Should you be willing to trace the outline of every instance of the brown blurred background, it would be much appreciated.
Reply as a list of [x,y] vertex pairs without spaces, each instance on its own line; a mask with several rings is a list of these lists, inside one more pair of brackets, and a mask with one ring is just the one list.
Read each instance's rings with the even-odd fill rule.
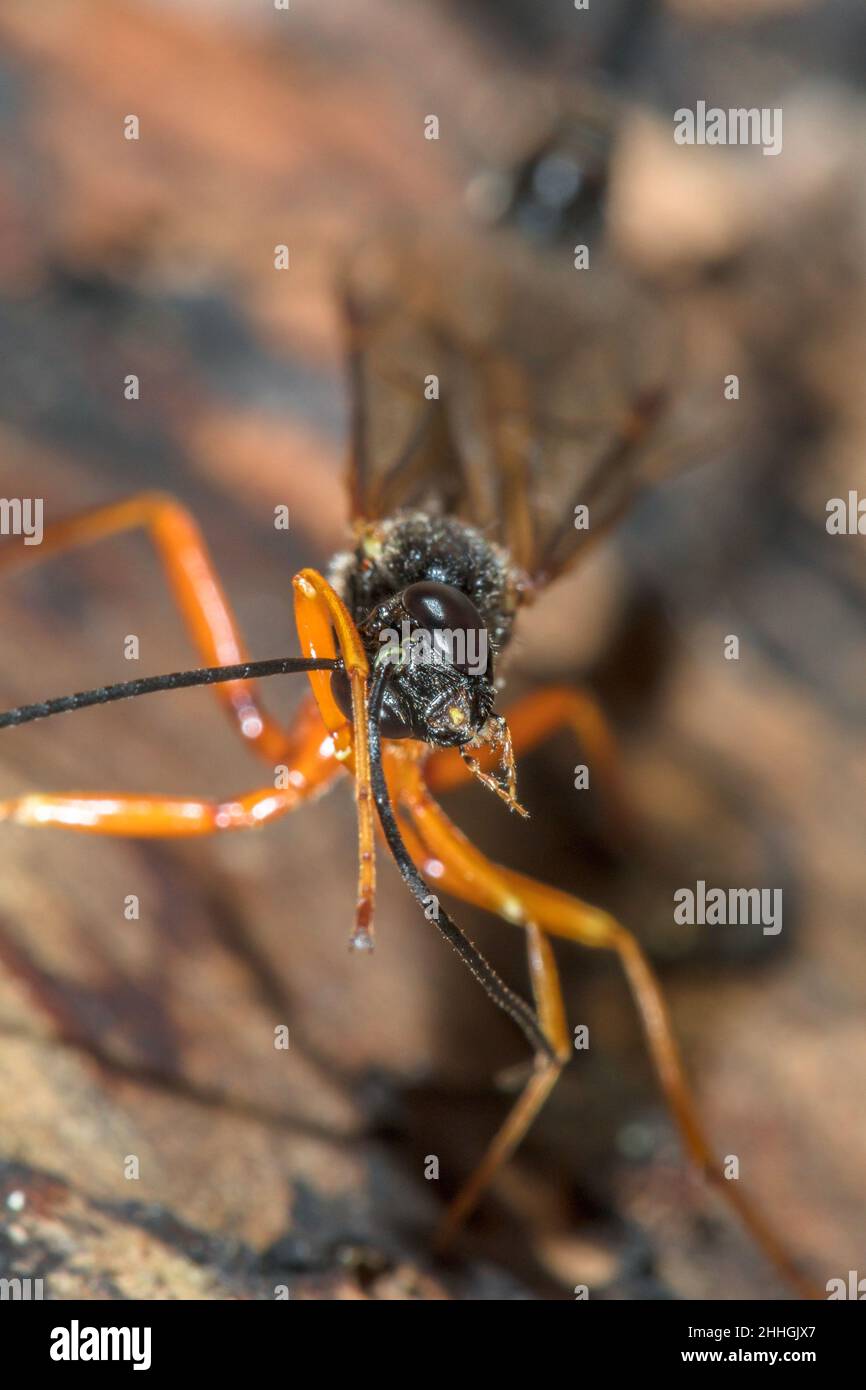
[[[255,656],[295,651],[289,577],[301,564],[323,565],[345,536],[346,401],[333,290],[335,266],[385,227],[460,228],[496,211],[502,225],[478,234],[524,242],[547,268],[571,263],[569,216],[528,217],[522,189],[540,149],[571,148],[595,112],[611,142],[608,191],[597,207],[613,253],[689,345],[681,388],[703,406],[692,422],[708,458],[642,500],[618,535],[534,609],[516,641],[511,689],[554,678],[591,680],[618,725],[639,829],[627,852],[607,834],[597,801],[572,791],[577,751],[565,735],[521,765],[529,826],[498,813],[480,788],[450,800],[452,813],[491,853],[612,908],[643,939],[661,973],[716,1150],[740,1155],[742,1178],[820,1284],[864,1266],[864,1080],[864,538],[826,535],[825,501],[866,485],[866,420],[862,404],[866,16],[858,2],[608,3],[579,14],[567,2],[295,4],[56,0],[50,10],[8,0],[0,15],[0,436],[5,496],[43,496],[48,520],[154,486],[175,492],[200,520]],[[567,1298],[578,1282],[599,1297],[778,1297],[786,1291],[686,1165],[656,1090],[617,964],[558,949],[572,1024],[588,1022],[592,1037],[447,1267],[433,1262],[427,1241],[442,1200],[472,1168],[508,1102],[492,1078],[525,1055],[521,1041],[414,910],[383,858],[375,957],[346,952],[355,877],[349,787],[264,832],[181,844],[110,841],[5,827],[0,897],[0,1181],[4,1206],[0,1275],[44,1275],[52,1297],[270,1297],[281,1282],[297,1297]],[[137,535],[2,579],[2,707],[130,677],[122,637],[140,635],[142,675],[193,664],[152,551]],[[226,796],[263,780],[206,691],[97,710],[2,736],[3,793],[92,787]],[[695,103],[784,107],[784,151],[681,149],[670,138],[673,110]],[[784,887],[784,932],[673,926],[672,892],[696,882]],[[514,984],[525,987],[518,933],[463,910],[458,918]],[[301,690],[276,681],[270,703],[288,713]],[[725,405],[719,382],[739,372],[741,401]],[[290,245],[291,271],[273,272],[275,244]],[[440,1156],[440,1183],[423,1181],[424,1155]],[[740,635],[741,661],[722,660],[727,633]],[[123,400],[127,373],[141,376],[141,401]],[[271,524],[277,503],[291,508],[288,534]],[[292,1029],[288,1053],[271,1046],[279,1023]],[[127,894],[140,895],[141,921],[124,920]],[[140,117],[141,140],[122,138],[127,114]],[[440,116],[440,140],[422,138],[428,113]],[[140,1157],[140,1180],[123,1178],[128,1154]]]

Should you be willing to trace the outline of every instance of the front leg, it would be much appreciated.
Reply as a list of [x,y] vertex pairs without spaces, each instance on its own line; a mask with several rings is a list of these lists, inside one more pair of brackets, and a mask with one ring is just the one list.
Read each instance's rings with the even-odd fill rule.
[[36,828],[63,828],[103,835],[172,838],[198,836],[222,831],[255,828],[288,813],[330,786],[341,766],[334,755],[333,742],[324,736],[317,706],[309,699],[298,714],[295,725],[286,734],[285,787],[267,786],[220,802],[192,797],[169,797],[109,792],[29,793],[0,803],[0,820]]
[[[39,562],[59,553],[142,529],[154,547],[168,581],[171,595],[202,661],[207,666],[239,665],[247,659],[245,644],[227,596],[197,522],[182,504],[168,494],[147,492],[54,522],[45,528],[41,546],[30,548],[5,542],[0,549],[0,571],[27,563]],[[214,686],[216,697],[225,705],[239,734],[267,761],[278,762],[286,757],[286,732],[264,709],[254,682],[238,680]]]

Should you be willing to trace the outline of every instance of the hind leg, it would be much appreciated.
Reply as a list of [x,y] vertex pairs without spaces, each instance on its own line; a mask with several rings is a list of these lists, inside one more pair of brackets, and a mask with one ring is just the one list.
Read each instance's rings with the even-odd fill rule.
[[[799,1271],[781,1240],[756,1207],[742,1193],[738,1181],[728,1181],[709,1144],[684,1070],[661,987],[636,938],[608,914],[567,894],[487,860],[452,823],[430,795],[417,768],[404,767],[396,794],[413,831],[412,852],[420,855],[419,869],[448,891],[529,930],[532,941],[536,932],[559,936],[588,947],[614,951],[622,963],[638,1012],[662,1093],[688,1153],[702,1174],[736,1213],[752,1238],[801,1297],[815,1298],[823,1296]],[[467,1187],[474,1202],[499,1167],[487,1159]],[[461,1221],[470,1208],[460,1195],[456,1204]],[[526,1129],[540,1106],[535,1106],[521,1132]],[[517,1140],[505,1152],[513,1152]]]

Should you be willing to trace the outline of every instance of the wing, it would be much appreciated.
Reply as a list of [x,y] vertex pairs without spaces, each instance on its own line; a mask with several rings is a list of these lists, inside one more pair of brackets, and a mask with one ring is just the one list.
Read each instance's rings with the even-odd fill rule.
[[527,595],[538,590],[571,565],[583,548],[610,528],[658,466],[659,429],[667,413],[672,356],[665,339],[665,317],[616,266],[602,264],[580,271],[561,258],[542,257],[503,232],[493,232],[432,245],[418,242],[360,256],[341,287],[352,398],[351,501],[355,519],[375,519],[407,506],[457,514],[503,545],[526,577]]

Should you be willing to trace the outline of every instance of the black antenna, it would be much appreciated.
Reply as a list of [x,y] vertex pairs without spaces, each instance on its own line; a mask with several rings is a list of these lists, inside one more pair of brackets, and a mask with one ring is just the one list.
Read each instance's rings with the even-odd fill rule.
[[368,738],[370,757],[372,790],[383,832],[392,855],[404,881],[430,920],[434,921],[442,934],[496,1005],[508,1014],[524,1033],[535,1052],[541,1052],[552,1059],[555,1054],[534,1012],[527,1002],[508,987],[477,948],[438,904],[435,918],[429,918],[430,899],[435,897],[409,856],[396,821],[387,788],[381,757],[381,745],[378,724],[388,672],[388,662],[380,666],[371,683],[368,707]]
[[217,667],[209,667],[132,680],[12,709],[0,715],[0,728],[15,726],[62,713],[166,690],[186,688],[275,675],[321,670],[336,670],[342,667],[341,660],[320,658],[281,658]]

